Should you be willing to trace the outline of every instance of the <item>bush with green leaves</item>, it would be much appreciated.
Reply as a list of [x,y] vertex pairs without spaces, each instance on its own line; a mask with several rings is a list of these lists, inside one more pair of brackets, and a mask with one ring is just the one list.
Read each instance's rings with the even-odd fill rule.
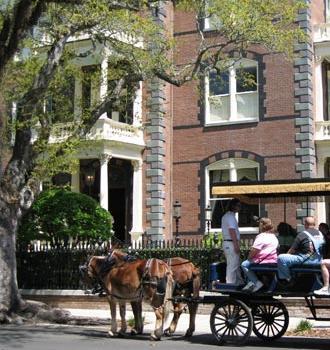
[[63,188],[54,188],[42,192],[38,198],[34,203],[31,209],[23,219],[19,230],[18,241],[21,243],[26,243],[32,240],[39,240],[50,243],[53,246],[66,245],[70,240],[74,245],[82,241],[95,242],[107,240],[111,237],[112,231],[112,218],[110,213],[101,207],[97,201],[87,195],[73,192]]

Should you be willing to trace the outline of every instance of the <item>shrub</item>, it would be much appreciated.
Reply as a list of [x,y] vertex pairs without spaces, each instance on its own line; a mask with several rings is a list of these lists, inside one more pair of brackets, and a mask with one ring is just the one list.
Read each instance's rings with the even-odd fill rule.
[[49,242],[53,246],[58,246],[62,244],[66,244],[71,237],[73,243],[77,244],[81,241],[98,242],[96,241],[109,239],[111,235],[112,221],[111,214],[100,206],[99,203],[89,196],[79,193],[72,192],[66,189],[60,188],[54,188],[42,192],[33,205],[30,211],[23,218],[18,237],[18,242],[29,242],[32,240],[39,240]]
[[313,325],[310,321],[306,320],[301,320],[297,326],[294,331],[296,333],[307,331],[312,329]]

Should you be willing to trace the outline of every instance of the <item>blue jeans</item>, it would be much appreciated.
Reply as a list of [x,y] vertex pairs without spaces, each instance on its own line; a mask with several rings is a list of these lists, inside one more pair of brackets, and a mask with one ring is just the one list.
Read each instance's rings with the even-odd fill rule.
[[293,265],[297,265],[301,264],[305,265],[312,264],[316,264],[320,262],[321,261],[317,258],[312,259],[312,258],[307,259],[309,255],[305,255],[301,254],[300,255],[286,254],[280,254],[277,261],[278,267],[278,277],[281,279],[287,279],[287,280],[291,279],[291,275],[290,268]]
[[247,278],[248,282],[250,281],[254,283],[255,283],[259,280],[258,279],[256,275],[253,271],[250,270],[251,264],[255,264],[254,262],[247,260],[246,260],[242,262],[241,266],[245,276]]

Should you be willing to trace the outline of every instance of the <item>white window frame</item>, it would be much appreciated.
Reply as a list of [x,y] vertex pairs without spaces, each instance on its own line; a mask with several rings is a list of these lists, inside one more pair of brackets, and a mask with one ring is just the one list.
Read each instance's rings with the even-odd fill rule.
[[[251,122],[255,122],[259,120],[259,85],[258,78],[259,74],[258,69],[259,69],[257,61],[246,59],[242,59],[231,66],[228,71],[229,73],[229,93],[215,96],[210,96],[210,87],[209,74],[206,74],[205,79],[205,126],[221,125],[226,124],[244,123]],[[248,67],[256,67],[257,87],[256,91],[238,92],[236,90],[236,70],[241,68]],[[247,94],[257,94],[257,112],[255,116],[251,118],[238,119],[237,108],[237,96],[241,96]],[[211,99],[221,98],[222,97],[229,96],[229,116],[228,120],[210,120]]]
[[[231,182],[237,182],[237,171],[240,169],[257,168],[257,176],[260,180],[260,164],[252,160],[241,158],[229,158],[227,159],[221,160],[211,164],[205,168],[205,198],[206,208],[209,204],[213,209],[212,202],[219,201],[219,198],[212,198],[210,190],[210,177],[209,173],[213,170],[222,170],[229,169],[229,176]],[[258,227],[240,227],[240,234],[245,234],[258,233]],[[210,232],[221,232],[221,226],[216,228],[211,228]],[[221,200],[231,199],[229,198],[221,198]],[[206,233],[206,227],[205,230]]]
[[[89,62],[88,60],[85,64],[80,65],[81,69],[86,66],[93,65],[100,65],[100,80],[95,82],[95,79],[91,81],[91,104],[96,102],[105,98],[107,91],[108,63],[109,53],[105,53],[101,61],[95,61]],[[132,125],[138,128],[142,127],[142,114],[143,98],[142,94],[143,90],[143,82],[139,80],[139,86],[136,92],[135,98],[133,102],[133,120]],[[74,110],[75,116],[79,118],[81,116],[82,110],[81,106],[82,100],[82,83],[81,79],[75,79],[75,93]],[[119,112],[114,110],[112,113],[112,117],[111,119],[119,123]],[[106,113],[105,113],[100,117],[107,118]]]

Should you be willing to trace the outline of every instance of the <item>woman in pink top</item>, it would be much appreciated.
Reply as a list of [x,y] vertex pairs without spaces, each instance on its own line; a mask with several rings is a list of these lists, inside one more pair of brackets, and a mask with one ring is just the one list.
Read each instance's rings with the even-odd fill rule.
[[252,271],[250,269],[251,264],[260,263],[277,263],[277,250],[279,243],[277,238],[273,231],[273,226],[271,220],[268,218],[261,218],[259,222],[259,230],[260,232],[257,236],[249,252],[248,259],[242,262],[241,266],[248,282],[246,286],[241,290],[255,292],[262,288],[263,284],[257,277],[255,273]]

